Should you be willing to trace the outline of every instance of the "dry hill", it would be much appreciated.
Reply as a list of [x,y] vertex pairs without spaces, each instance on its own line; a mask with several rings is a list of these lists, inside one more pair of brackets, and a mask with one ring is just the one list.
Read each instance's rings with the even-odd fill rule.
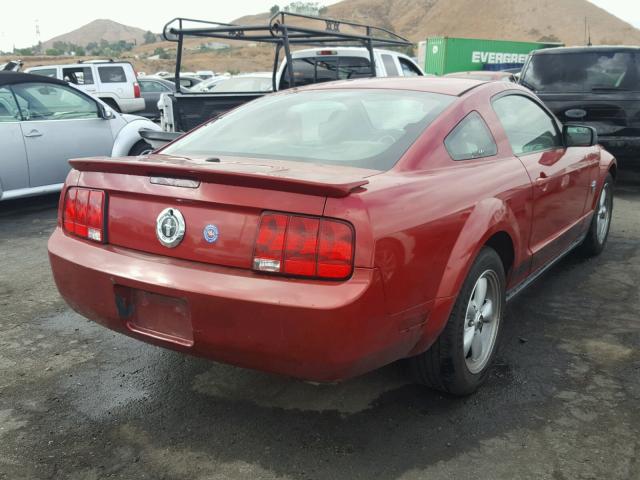
[[[532,41],[554,39],[568,45],[584,44],[584,21],[586,16],[590,27],[592,43],[597,44],[640,44],[640,30],[586,0],[364,0],[344,0],[328,7],[327,17],[350,19],[388,28],[414,41],[420,41],[428,36],[437,35]],[[263,22],[267,15],[260,15],[243,17],[235,22],[254,23]]]
[[143,44],[145,31],[139,28],[124,25],[114,21],[106,19],[97,19],[73,31],[55,37],[42,43],[44,49],[51,48],[56,41],[60,41],[74,44],[84,46],[91,42],[99,43],[103,39],[109,42],[116,42],[122,40],[139,44]]

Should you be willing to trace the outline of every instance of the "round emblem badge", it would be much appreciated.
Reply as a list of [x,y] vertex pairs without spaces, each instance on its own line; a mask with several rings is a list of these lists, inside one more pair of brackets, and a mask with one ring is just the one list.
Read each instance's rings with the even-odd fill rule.
[[182,240],[185,234],[186,226],[183,216],[180,211],[174,208],[167,208],[161,212],[157,218],[156,229],[156,234],[160,243],[166,247],[173,248],[177,246]]
[[217,226],[212,224],[206,225],[203,231],[203,236],[205,240],[209,243],[215,243],[217,240],[219,236],[219,231]]

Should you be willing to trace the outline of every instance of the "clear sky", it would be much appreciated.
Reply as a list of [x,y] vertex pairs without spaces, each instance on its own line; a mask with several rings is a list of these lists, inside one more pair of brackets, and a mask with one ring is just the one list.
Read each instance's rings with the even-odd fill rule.
[[[84,1],[48,0],[3,0],[5,14],[0,24],[0,50],[9,51],[15,46],[19,48],[27,47],[37,43],[36,30],[36,21],[40,26],[41,40],[45,41],[54,36],[71,31],[97,18],[108,18],[121,23],[160,33],[164,24],[170,19],[178,16],[207,19],[217,21],[229,21],[244,15],[267,11],[274,3],[285,5],[290,1],[280,2],[276,0],[190,0],[144,2],[137,0],[114,0],[91,2]],[[634,25],[640,28],[640,0],[590,0],[595,4]],[[315,0],[322,5],[335,4],[337,0]]]

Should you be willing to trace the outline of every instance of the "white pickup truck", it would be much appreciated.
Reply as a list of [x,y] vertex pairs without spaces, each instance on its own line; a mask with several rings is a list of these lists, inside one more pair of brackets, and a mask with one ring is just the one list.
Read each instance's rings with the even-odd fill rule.
[[[409,56],[387,48],[405,48],[413,46],[410,41],[386,29],[346,21],[281,12],[277,12],[266,25],[234,25],[189,19],[176,18],[167,23],[163,31],[164,39],[177,43],[176,73],[180,70],[185,37],[228,39],[267,43],[275,46],[274,68],[272,75],[272,91],[329,81],[367,77],[420,76],[425,74]],[[177,84],[177,92],[162,95],[158,104],[161,115],[161,126],[166,135],[160,140],[165,141],[180,132],[185,132],[242,104],[263,96],[266,92],[210,92],[202,93],[182,91]],[[294,51],[292,47],[297,45],[311,47]],[[153,145],[160,145],[152,138],[148,138]]]
[[[322,47],[291,52],[295,85],[291,85],[287,59],[283,60],[275,76],[275,90],[283,90],[289,88],[330,81],[367,77],[371,77],[371,64],[369,51],[362,47]],[[158,104],[160,111],[162,129],[167,132],[182,132],[187,131],[204,122],[241,104],[265,95],[263,92],[204,93],[182,92],[163,94]],[[424,76],[423,70],[407,55],[394,51],[382,49],[374,49],[375,77],[412,76]]]

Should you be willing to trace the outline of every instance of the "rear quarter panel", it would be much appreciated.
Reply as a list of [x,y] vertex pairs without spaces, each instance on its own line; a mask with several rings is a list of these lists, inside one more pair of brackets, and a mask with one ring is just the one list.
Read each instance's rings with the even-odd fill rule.
[[[480,112],[490,127],[497,120],[490,109],[489,98],[492,91],[503,87],[489,87],[482,93],[464,96],[431,125],[391,171],[373,178],[363,191],[345,199],[328,199],[324,215],[332,216],[349,215],[356,211],[352,206],[359,200],[366,208],[366,214],[358,213],[352,220],[356,226],[357,244],[356,255],[363,263],[368,258],[372,265],[379,270],[384,282],[387,314],[396,315],[422,307],[426,310],[436,301],[456,296],[475,258],[487,240],[497,232],[506,232],[514,243],[514,267],[507,272],[509,285],[514,285],[528,273],[530,255],[528,248],[531,220],[531,182],[521,162],[513,156],[507,140],[494,131],[498,154],[493,157],[455,162],[451,160],[443,144],[444,137],[472,110]],[[440,318],[428,317],[429,332],[438,334],[444,326],[449,314],[447,310],[439,313]],[[425,350],[434,338],[421,345]]]

